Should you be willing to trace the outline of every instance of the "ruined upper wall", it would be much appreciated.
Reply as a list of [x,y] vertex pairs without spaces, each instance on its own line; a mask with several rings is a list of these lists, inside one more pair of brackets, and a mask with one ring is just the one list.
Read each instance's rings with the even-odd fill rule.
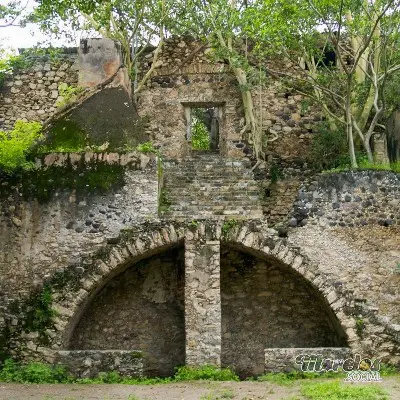
[[[173,38],[167,39],[156,64],[156,68],[151,79],[147,83],[145,89],[138,95],[138,111],[140,116],[149,120],[147,133],[153,142],[161,147],[166,154],[173,158],[179,158],[187,154],[186,126],[185,107],[204,104],[221,105],[223,114],[220,125],[220,150],[223,155],[234,157],[240,157],[251,152],[247,139],[241,132],[244,125],[244,114],[240,88],[228,65],[216,59],[211,48],[192,38]],[[298,161],[301,165],[305,162],[311,139],[313,124],[321,119],[315,108],[305,107],[303,97],[286,90],[279,79],[269,76],[267,82],[261,87],[255,86],[252,91],[256,115],[260,115],[262,109],[262,127],[267,136],[271,138],[277,135],[279,139],[266,144],[268,160],[277,159],[288,164]],[[150,68],[155,50],[144,55],[141,64],[142,76]]]
[[11,130],[16,120],[33,121],[39,121],[43,122],[50,117],[57,111],[57,107],[56,103],[61,100],[59,88],[61,84],[73,85],[76,86],[78,82],[78,73],[77,54],[62,54],[53,59],[47,56],[34,59],[31,67],[25,70],[17,71],[12,75],[8,76],[0,90],[0,129]]

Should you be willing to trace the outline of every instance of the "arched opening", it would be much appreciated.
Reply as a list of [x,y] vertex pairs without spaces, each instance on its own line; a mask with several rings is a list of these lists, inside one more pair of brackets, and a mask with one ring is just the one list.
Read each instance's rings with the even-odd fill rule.
[[106,283],[87,306],[73,332],[69,345],[70,350],[137,350],[142,352],[144,357],[144,373],[148,376],[165,376],[172,375],[176,366],[184,364],[185,358],[184,297],[184,253],[181,245],[164,251],[141,260],[133,264]]
[[346,345],[346,336],[337,319],[326,301],[312,285],[298,273],[283,263],[273,258],[263,257],[237,245],[225,245],[221,250],[221,289],[222,323],[222,366],[232,366],[242,377],[262,374],[264,370],[264,348],[285,348],[342,347]]

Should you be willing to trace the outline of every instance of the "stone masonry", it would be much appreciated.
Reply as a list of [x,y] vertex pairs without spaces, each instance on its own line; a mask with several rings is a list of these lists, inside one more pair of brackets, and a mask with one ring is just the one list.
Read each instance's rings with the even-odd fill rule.
[[[0,102],[2,128],[8,129],[19,115],[42,120],[54,112],[50,86],[62,81],[76,82],[78,75],[100,95],[109,79],[118,79],[113,95],[124,112],[124,123],[113,128],[123,131],[113,152],[46,153],[35,158],[36,169],[10,177],[0,173],[0,356],[65,364],[78,376],[93,376],[100,372],[115,370],[130,376],[156,375],[169,376],[179,364],[230,366],[243,377],[261,374],[265,371],[293,369],[297,353],[314,349],[326,356],[356,353],[400,366],[399,278],[400,242],[399,219],[399,175],[389,171],[365,171],[312,175],[307,164],[307,153],[319,110],[305,108],[302,98],[287,90],[274,78],[263,87],[257,108],[264,110],[263,130],[279,138],[268,147],[266,165],[253,171],[252,147],[241,133],[243,114],[240,92],[226,64],[211,60],[211,50],[188,38],[167,40],[154,75],[138,98],[135,116],[126,83],[126,71],[120,68],[119,45],[109,41],[93,40],[81,45],[79,71],[72,60],[56,66],[40,61],[38,69],[8,77]],[[214,106],[220,108],[218,153],[192,152],[187,135],[187,117],[189,108]],[[93,103],[94,95],[75,107],[84,117],[87,110],[94,110],[90,117],[106,127],[104,136],[91,132],[102,143],[114,134],[108,128],[112,122],[106,96]],[[131,149],[128,139],[140,131],[128,128],[137,121],[160,155]],[[142,74],[148,69],[153,52],[143,52]],[[43,94],[26,90],[31,80]],[[273,184],[263,182],[264,178],[276,174]]]
[[262,216],[259,189],[253,177],[249,160],[245,159],[238,160],[225,158],[221,158],[218,154],[204,152],[193,151],[191,157],[187,157],[183,163],[166,163],[164,172],[163,185],[168,206],[162,217],[180,219],[202,219],[206,217],[214,219],[223,219],[227,217],[242,218],[257,218]]
[[221,366],[221,313],[220,290],[220,241],[210,240],[206,237],[200,237],[198,230],[196,235],[191,235],[189,231],[185,241],[185,308],[186,336],[186,364],[193,365],[212,364]]

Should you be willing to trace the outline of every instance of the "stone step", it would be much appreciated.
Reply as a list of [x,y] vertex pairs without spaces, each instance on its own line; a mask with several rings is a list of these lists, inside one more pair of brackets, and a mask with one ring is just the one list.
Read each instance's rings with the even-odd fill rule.
[[169,217],[186,219],[191,218],[225,218],[231,216],[237,218],[259,218],[263,215],[259,199],[259,187],[254,179],[250,161],[246,159],[242,160],[225,159],[217,154],[199,152],[190,156],[180,163],[166,161],[164,165],[164,185],[170,205],[163,217]]

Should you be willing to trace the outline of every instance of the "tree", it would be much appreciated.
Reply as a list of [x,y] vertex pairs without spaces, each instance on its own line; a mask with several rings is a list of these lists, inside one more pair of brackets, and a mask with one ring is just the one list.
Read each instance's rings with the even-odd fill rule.
[[262,129],[256,116],[252,97],[250,77],[257,74],[255,68],[248,60],[245,39],[245,33],[247,29],[247,24],[252,22],[243,18],[246,9],[251,7],[251,1],[227,0],[214,0],[210,1],[198,0],[186,0],[181,7],[177,7],[179,11],[175,17],[173,26],[168,26],[168,30],[173,33],[182,34],[188,33],[205,41],[214,48],[216,58],[227,61],[236,79],[241,92],[245,117],[245,124],[241,133],[247,136],[248,140],[253,146],[254,154],[258,160],[263,159]]
[[17,25],[18,26],[23,23],[23,11],[27,8],[28,2],[27,0],[23,5],[20,1],[11,1],[5,5],[0,5],[0,28]]
[[[355,135],[359,138],[367,154],[369,161],[374,162],[371,147],[371,138],[377,130],[384,132],[383,116],[389,111],[385,99],[385,88],[389,78],[400,71],[399,0],[261,0],[248,11],[247,16],[253,23],[246,33],[257,42],[259,51],[272,57],[283,58],[298,67],[292,71],[269,68],[270,72],[289,79],[288,84],[320,105],[333,129],[339,126],[344,127],[347,135],[352,168],[358,167],[355,152]],[[327,50],[334,54],[336,62],[331,64],[326,61]]]
[[[93,30],[105,38],[110,38],[120,42],[124,52],[124,63],[134,82],[134,95],[139,92],[153,72],[164,41],[165,24],[169,18],[174,2],[170,0],[140,0],[136,1],[124,0],[113,0],[109,1],[101,0],[61,0],[56,2],[52,0],[37,0],[38,5],[31,19],[41,24],[43,30],[50,30],[55,33],[61,34],[59,28],[61,20],[75,30]],[[137,82],[137,59],[150,43],[155,41],[159,41],[154,54],[152,66],[141,82]]]

